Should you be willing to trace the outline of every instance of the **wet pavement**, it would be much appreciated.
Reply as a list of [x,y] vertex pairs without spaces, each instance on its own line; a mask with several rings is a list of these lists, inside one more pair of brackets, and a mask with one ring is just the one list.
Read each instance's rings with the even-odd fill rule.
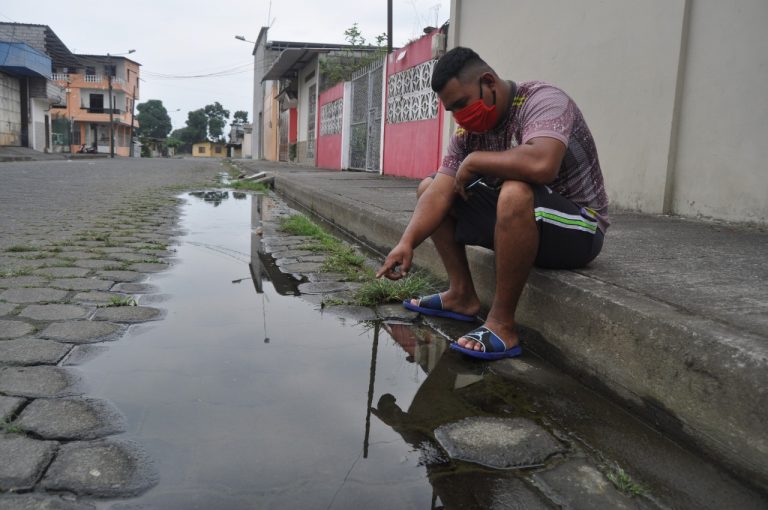
[[[0,508],[765,508],[764,498],[527,352],[521,359],[492,364],[476,363],[446,349],[446,339],[466,332],[450,321],[424,320],[396,304],[372,309],[350,305],[321,306],[324,298],[348,298],[356,285],[322,271],[318,253],[301,250],[308,240],[283,233],[277,228],[280,218],[293,213],[281,199],[219,190],[181,195],[182,208],[151,213],[168,221],[160,228],[180,234],[172,246],[153,246],[152,259],[143,259],[148,248],[140,232],[82,241],[66,248],[75,264],[61,268],[83,267],[83,260],[117,261],[121,264],[85,264],[90,272],[78,274],[10,274],[0,279],[5,297],[0,297],[0,412],[8,424],[0,436],[0,489],[27,492],[18,496],[0,493]],[[60,251],[38,250],[40,259],[21,258],[26,252],[4,252],[17,262],[60,258]],[[112,297],[136,299],[138,306],[98,307]],[[145,246],[113,246],[116,238],[138,238]]]

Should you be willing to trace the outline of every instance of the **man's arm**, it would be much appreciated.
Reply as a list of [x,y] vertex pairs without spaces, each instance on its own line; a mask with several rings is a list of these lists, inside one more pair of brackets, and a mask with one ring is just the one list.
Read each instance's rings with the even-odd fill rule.
[[[376,274],[377,278],[383,276],[395,280],[403,277],[409,270],[412,262],[413,251],[438,228],[448,213],[455,197],[454,186],[454,178],[444,174],[438,173],[432,182],[419,199],[413,214],[398,244],[393,248]],[[396,266],[400,266],[400,271],[395,271]]]
[[566,145],[557,139],[548,137],[535,137],[524,144],[505,151],[476,151],[469,154],[463,161],[457,172],[454,185],[455,192],[466,198],[465,186],[479,174],[490,177],[495,177],[507,180],[518,180],[533,184],[549,184],[556,178],[566,151]]

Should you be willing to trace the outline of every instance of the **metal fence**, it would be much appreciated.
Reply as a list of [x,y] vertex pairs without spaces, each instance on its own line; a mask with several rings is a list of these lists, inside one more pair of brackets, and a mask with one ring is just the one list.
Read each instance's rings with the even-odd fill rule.
[[350,167],[354,169],[373,171],[379,171],[382,112],[382,94],[383,66],[384,60],[383,58],[356,72],[352,78],[352,88],[350,146]]

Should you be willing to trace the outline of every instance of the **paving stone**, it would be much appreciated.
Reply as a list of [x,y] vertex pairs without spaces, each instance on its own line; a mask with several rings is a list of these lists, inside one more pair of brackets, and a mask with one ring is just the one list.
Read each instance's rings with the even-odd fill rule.
[[41,481],[41,486],[47,490],[68,491],[80,495],[87,495],[101,497],[123,497],[136,496],[155,485],[157,476],[148,458],[138,445],[129,441],[106,440],[70,443],[60,447],[58,454]]
[[605,477],[599,470],[580,459],[574,459],[559,465],[552,469],[535,473],[532,478],[545,495],[564,508],[599,510],[615,510],[634,509],[640,507],[634,501],[620,493]]
[[96,311],[92,320],[105,321],[110,321],[120,323],[130,323],[141,322],[160,319],[161,311],[156,308],[141,306],[122,306],[118,307],[101,308]]
[[276,264],[279,268],[280,267],[291,264],[295,264],[299,262],[300,261],[296,258],[280,258],[275,260],[275,266]]
[[318,282],[339,281],[343,281],[347,279],[347,275],[342,273],[330,272],[324,272],[320,273],[313,273],[307,276],[310,282]]
[[113,267],[117,267],[122,265],[121,261],[114,260],[98,259],[81,259],[74,262],[75,266],[80,268],[95,269],[103,269]]
[[21,404],[25,402],[25,399],[16,397],[12,397],[4,396],[0,395],[0,421],[9,421],[11,416],[14,414]]
[[34,256],[33,254],[25,255],[24,255],[19,258],[27,259],[22,261],[30,265],[35,268],[41,268],[49,266],[61,266],[65,261],[59,258],[54,257],[50,257],[37,259],[30,259],[28,258]]
[[79,321],[62,322],[52,323],[40,333],[39,337],[52,339],[61,342],[79,344],[100,342],[114,339],[122,332],[122,328],[118,325],[107,322]]
[[113,286],[114,282],[106,280],[90,278],[66,278],[53,281],[49,284],[53,287],[71,290],[85,291],[88,290],[108,290]]
[[352,305],[333,305],[324,307],[323,312],[329,314],[338,316],[345,319],[356,321],[372,321],[377,319],[376,313],[372,308],[368,307]]
[[303,294],[323,294],[346,291],[350,290],[352,287],[348,282],[342,282],[329,281],[327,282],[311,282],[303,283],[298,286],[298,290]]
[[305,256],[317,255],[317,252],[306,250],[281,250],[269,254],[276,259],[285,258],[296,258],[300,257]]
[[106,270],[102,271],[97,271],[98,276],[111,280],[115,282],[134,282],[144,278],[143,274],[135,271],[119,270]]
[[46,276],[53,278],[62,278],[85,277],[91,270],[79,267],[48,267],[35,270],[34,274]]
[[17,365],[21,366],[32,365],[54,365],[65,356],[71,347],[54,341],[38,339],[39,338],[17,338],[19,339],[7,340],[0,342],[0,365]]
[[60,257],[72,259],[92,259],[101,257],[103,254],[99,252],[75,251],[63,251],[58,254]]
[[470,417],[460,421],[439,426],[435,431],[436,439],[452,458],[471,462],[495,468],[510,468],[536,466],[544,464],[548,458],[564,449],[548,432],[531,420],[519,418]]
[[140,294],[153,293],[158,291],[157,287],[150,284],[136,283],[119,283],[114,286],[112,290],[119,292],[122,292],[130,294]]
[[66,297],[68,292],[63,290],[48,288],[15,288],[13,289],[8,289],[0,293],[0,299],[8,302],[21,304],[26,303],[53,302],[60,301]]
[[140,253],[135,253],[131,251],[129,252],[113,253],[109,254],[112,259],[122,262],[138,262],[148,259],[147,255]]
[[327,259],[326,255],[322,255],[314,254],[315,255],[302,256],[297,259],[300,262],[318,262],[323,263]]
[[130,270],[139,272],[144,273],[154,273],[163,271],[168,269],[170,265],[163,263],[137,263],[129,266]]
[[25,322],[13,320],[0,320],[0,339],[17,338],[32,333],[35,329],[33,326]]
[[49,496],[38,494],[8,494],[0,497],[0,510],[95,510],[96,507],[89,503],[76,501],[70,501],[58,496]]
[[72,299],[77,302],[86,303],[102,304],[111,302],[113,298],[119,298],[121,299],[129,297],[129,295],[115,292],[97,291],[90,291],[88,292],[82,292],[75,295]]
[[49,463],[55,452],[57,442],[34,440],[22,435],[0,433],[0,478],[0,491],[15,491],[31,489],[38,479],[42,471]]
[[0,278],[0,288],[13,288],[37,286],[43,285],[49,280],[39,276],[24,275],[26,276],[22,276],[6,277]]
[[26,307],[20,312],[19,316],[32,319],[32,320],[45,321],[68,320],[85,318],[88,314],[88,309],[76,305],[62,304],[52,304],[48,305],[30,305]]
[[280,271],[284,273],[308,273],[317,272],[321,270],[323,263],[299,262],[296,263],[290,264],[280,267]]
[[118,410],[109,402],[102,400],[90,398],[61,398],[59,399],[35,399],[24,409],[14,424],[45,439],[74,440],[85,440],[96,439],[125,431],[125,420]]
[[379,318],[386,320],[392,320],[413,321],[417,319],[419,315],[419,313],[404,308],[402,304],[392,304],[377,305],[376,312]]
[[10,303],[0,303],[0,316],[3,316],[11,314],[17,307],[16,304]]
[[81,393],[79,379],[73,372],[59,367],[45,366],[31,366],[29,367],[0,367],[0,392],[11,396],[30,397],[35,398],[50,397],[73,396]]
[[269,251],[276,251],[309,243],[313,241],[312,237],[304,236],[289,236],[285,237],[271,236],[265,236],[261,239]]
[[105,247],[98,250],[103,253],[109,254],[113,258],[117,258],[112,256],[113,254],[124,253],[133,253],[133,250],[130,248],[122,246],[118,247]]

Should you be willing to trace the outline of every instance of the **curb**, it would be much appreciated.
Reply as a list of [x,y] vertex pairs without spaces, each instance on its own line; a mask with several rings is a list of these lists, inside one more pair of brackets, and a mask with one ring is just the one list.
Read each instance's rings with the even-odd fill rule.
[[[517,318],[538,337],[530,348],[586,382],[617,398],[634,412],[650,420],[666,433],[705,452],[763,490],[768,489],[768,438],[765,425],[768,421],[768,353],[764,338],[709,319],[694,315],[682,309],[574,271],[557,271],[533,269],[520,301]],[[410,211],[394,216],[341,194],[313,187],[295,175],[275,173],[275,187],[278,192],[384,253],[396,244],[410,217]],[[477,289],[485,306],[491,303],[495,286],[494,258],[492,251],[472,247],[467,252]],[[417,250],[414,263],[444,277],[445,273],[433,244],[428,240]]]

